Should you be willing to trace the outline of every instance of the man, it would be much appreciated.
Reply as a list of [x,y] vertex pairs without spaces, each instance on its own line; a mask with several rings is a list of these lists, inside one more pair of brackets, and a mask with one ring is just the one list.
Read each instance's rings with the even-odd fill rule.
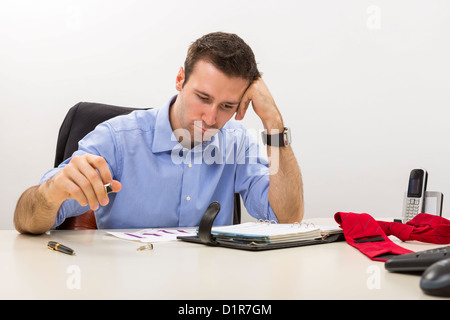
[[[62,223],[65,218],[81,214],[90,209],[94,210],[98,228],[127,228],[197,226],[205,210],[212,201],[220,201],[222,209],[216,219],[216,224],[232,224],[233,194],[239,192],[249,213],[256,218],[275,220],[286,223],[301,221],[303,214],[303,202],[301,174],[288,140],[282,117],[258,70],[252,49],[237,35],[218,32],[205,35],[190,45],[184,67],[179,70],[176,79],[177,94],[162,108],[138,111],[106,121],[80,141],[78,150],[58,167],[46,173],[39,184],[26,190],[18,201],[14,217],[15,227],[21,233],[42,233]],[[259,155],[257,143],[237,121],[230,121],[233,116],[242,121],[251,102],[266,131],[268,163]],[[114,193],[108,195],[104,187],[110,182]]]

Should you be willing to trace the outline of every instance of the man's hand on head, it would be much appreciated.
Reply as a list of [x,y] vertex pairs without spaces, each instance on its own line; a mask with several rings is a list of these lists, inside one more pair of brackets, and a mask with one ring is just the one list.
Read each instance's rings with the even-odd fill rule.
[[243,119],[251,102],[255,112],[262,121],[265,129],[270,130],[272,129],[283,130],[283,123],[281,115],[269,90],[262,78],[261,78],[253,82],[246,91],[243,96],[240,104],[236,112],[235,120],[239,120]]

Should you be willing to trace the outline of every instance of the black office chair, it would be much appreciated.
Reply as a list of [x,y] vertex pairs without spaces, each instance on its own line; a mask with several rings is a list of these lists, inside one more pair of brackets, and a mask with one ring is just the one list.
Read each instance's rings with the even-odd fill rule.
[[[78,143],[81,139],[95,128],[99,124],[116,116],[127,114],[135,110],[142,110],[141,108],[137,108],[116,106],[97,103],[83,102],[79,102],[69,110],[60,128],[57,143],[55,161],[55,167],[68,158],[78,149]],[[67,218],[57,229],[81,230],[86,229],[97,229],[94,212],[90,210],[83,214],[75,217]],[[240,194],[234,194],[234,200],[233,223],[238,224],[241,220]]]

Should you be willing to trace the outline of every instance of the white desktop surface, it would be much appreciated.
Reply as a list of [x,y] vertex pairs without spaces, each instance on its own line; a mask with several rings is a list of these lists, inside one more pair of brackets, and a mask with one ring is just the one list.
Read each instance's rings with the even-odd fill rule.
[[[257,252],[253,252],[174,241],[154,244],[154,250],[136,251],[142,243],[119,239],[107,234],[107,230],[65,231],[51,231],[39,236],[21,235],[13,230],[1,230],[0,235],[0,284],[0,299],[162,299],[167,300],[190,299],[248,299],[252,300],[274,299],[436,299],[422,293],[419,286],[420,276],[391,273],[385,270],[383,262],[372,261],[356,249],[343,242]],[[72,256],[49,250],[46,245],[49,240],[55,240],[75,250],[77,255]],[[415,252],[440,246],[416,242],[402,242],[396,238],[391,238],[398,244]],[[328,225],[336,225],[332,219],[317,219],[313,222]],[[80,281],[73,282],[74,277]]]

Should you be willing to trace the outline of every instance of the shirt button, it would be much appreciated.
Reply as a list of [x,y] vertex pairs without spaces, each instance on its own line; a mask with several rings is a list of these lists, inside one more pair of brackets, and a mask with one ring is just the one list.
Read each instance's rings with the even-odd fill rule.
[[189,197],[188,195],[186,198],[187,201],[190,201],[191,199],[190,195]]

